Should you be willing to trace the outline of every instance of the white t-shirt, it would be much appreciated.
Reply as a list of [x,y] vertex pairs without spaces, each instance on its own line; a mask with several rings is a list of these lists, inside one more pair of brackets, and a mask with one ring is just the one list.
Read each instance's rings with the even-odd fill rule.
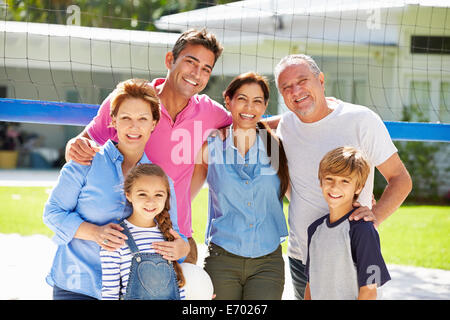
[[328,206],[322,195],[318,178],[318,170],[320,161],[326,153],[338,147],[345,146],[352,146],[364,153],[371,165],[371,170],[366,183],[358,199],[361,205],[371,207],[374,178],[374,168],[384,162],[397,151],[381,118],[368,108],[336,100],[326,100],[333,111],[321,120],[313,123],[304,123],[293,112],[289,111],[283,115],[278,126],[277,134],[283,142],[287,157],[292,191],[288,217],[289,227],[288,256],[300,260],[305,264],[307,255],[307,229],[309,225],[322,216],[328,213]]

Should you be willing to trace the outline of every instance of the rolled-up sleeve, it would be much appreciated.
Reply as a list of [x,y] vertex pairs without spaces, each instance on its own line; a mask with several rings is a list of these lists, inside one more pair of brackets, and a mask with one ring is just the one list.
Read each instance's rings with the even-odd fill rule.
[[56,185],[52,191],[48,200],[45,205],[43,215],[43,221],[55,234],[53,239],[56,244],[68,244],[73,238],[80,225],[84,221],[80,215],[75,210],[77,206],[78,198],[82,188],[85,183],[85,177],[91,166],[84,166],[71,161],[65,164],[61,171]]

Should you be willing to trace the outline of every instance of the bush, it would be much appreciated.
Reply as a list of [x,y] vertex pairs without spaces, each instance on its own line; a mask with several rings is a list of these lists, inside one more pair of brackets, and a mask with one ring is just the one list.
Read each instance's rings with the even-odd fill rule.
[[[440,198],[438,187],[444,183],[446,176],[450,170],[448,166],[443,169],[444,173],[444,178],[441,174],[442,169],[438,168],[437,157],[437,153],[444,151],[443,148],[447,146],[442,143],[410,141],[396,141],[395,144],[402,160],[409,172],[411,176],[413,184],[413,188],[407,199],[408,202],[423,203],[439,203],[449,201],[448,197]],[[403,116],[402,121],[415,122],[428,122],[428,120],[417,106],[403,107]],[[383,176],[377,171],[375,175],[374,192],[376,199],[379,199],[385,187],[386,182]]]

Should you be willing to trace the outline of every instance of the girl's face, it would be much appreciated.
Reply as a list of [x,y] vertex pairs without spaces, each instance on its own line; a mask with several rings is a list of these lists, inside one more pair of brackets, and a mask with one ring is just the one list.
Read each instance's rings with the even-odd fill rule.
[[165,206],[168,195],[167,189],[164,178],[157,176],[141,176],[135,180],[129,193],[126,193],[126,197],[133,207],[133,212],[130,218],[132,223],[138,226],[145,227],[151,227],[155,226],[154,217],[162,212]]
[[118,139],[121,146],[131,147],[140,149],[144,149],[147,142],[157,122],[153,118],[149,103],[139,98],[126,98],[121,104],[116,116],[112,118],[112,125],[117,131]]
[[267,105],[264,100],[264,94],[259,84],[255,83],[249,83],[241,86],[234,94],[233,98],[226,97],[225,100],[226,104],[232,115],[234,129],[253,129],[256,127],[256,123],[260,120],[266,109]]

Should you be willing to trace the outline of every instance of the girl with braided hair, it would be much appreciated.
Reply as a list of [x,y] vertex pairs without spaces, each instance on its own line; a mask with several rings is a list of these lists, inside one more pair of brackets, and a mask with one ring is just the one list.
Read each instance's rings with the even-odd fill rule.
[[184,298],[184,284],[185,280],[180,266],[177,261],[169,261],[165,259],[152,248],[152,243],[156,241],[172,241],[181,236],[172,230],[172,223],[169,212],[170,208],[170,191],[168,178],[162,169],[154,164],[141,164],[129,171],[124,183],[124,190],[126,197],[132,208],[132,214],[120,224],[124,229],[127,239],[126,244],[116,251],[101,250],[100,254],[102,263],[102,299],[111,299],[150,300],[157,299],[178,300]]
[[[45,206],[43,219],[46,224],[55,234],[54,240],[58,246],[47,281],[53,288],[53,299],[58,300],[102,299],[102,277],[99,250],[114,251],[124,245],[127,237],[118,223],[131,214],[123,188],[124,179],[134,166],[145,163],[151,163],[144,151],[147,142],[160,118],[160,105],[156,92],[145,79],[130,79],[119,83],[111,96],[110,121],[108,125],[115,129],[116,136],[105,143],[97,152],[90,165],[84,165],[71,161],[65,164],[61,171],[58,181]],[[172,241],[164,241],[164,259],[172,261],[183,259],[189,253],[189,245],[185,236],[181,234]],[[170,214],[174,230],[178,231],[176,198],[173,183],[169,178],[169,184],[172,191]]]

